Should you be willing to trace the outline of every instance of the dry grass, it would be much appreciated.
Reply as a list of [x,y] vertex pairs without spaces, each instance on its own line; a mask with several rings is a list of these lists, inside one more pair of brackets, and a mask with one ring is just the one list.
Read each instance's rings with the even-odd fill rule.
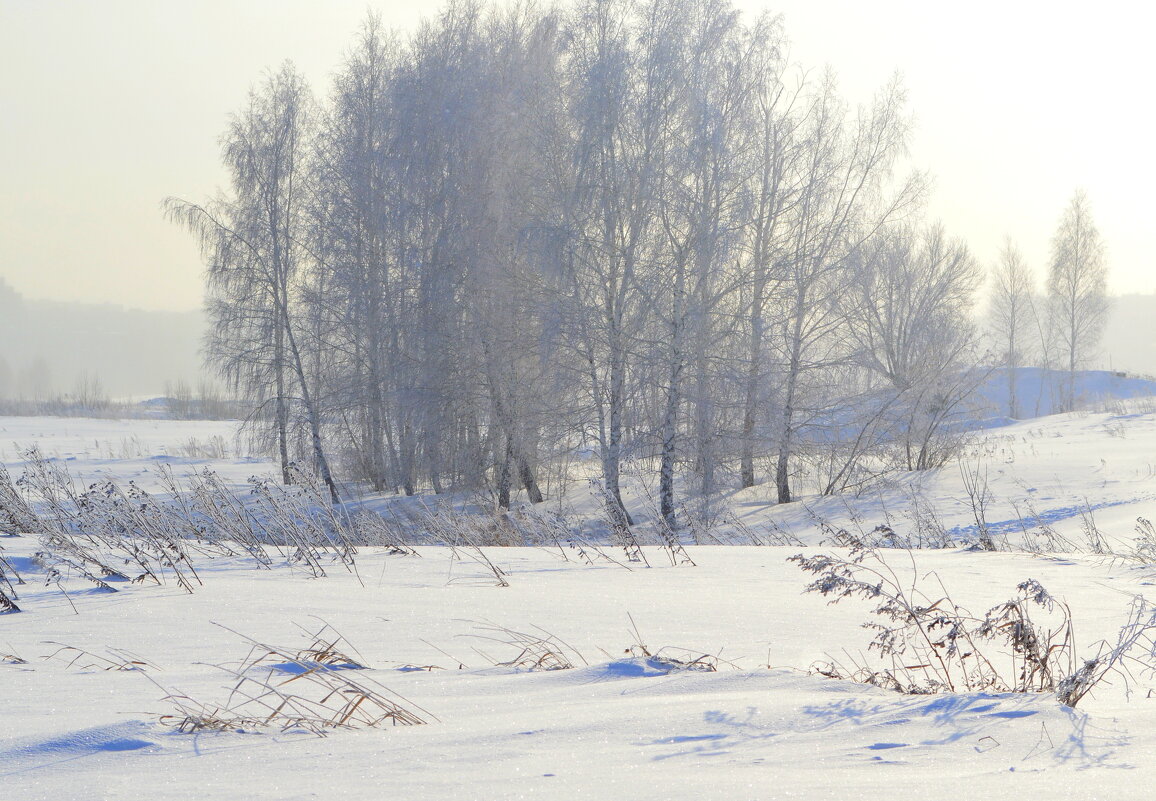
[[0,663],[12,665],[24,665],[29,663],[13,651],[11,652],[0,652]]
[[4,589],[0,588],[0,614],[17,613],[22,611],[15,601]]
[[305,648],[280,648],[240,635],[250,646],[249,654],[238,664],[213,666],[229,675],[231,683],[226,700],[220,704],[207,704],[182,693],[170,692],[165,697],[175,708],[175,713],[162,716],[161,721],[185,733],[206,731],[299,730],[322,736],[333,730],[375,728],[387,725],[420,725],[432,716],[369,678],[352,678],[365,666],[347,655],[343,639],[326,624]]
[[636,644],[626,648],[625,653],[633,657],[642,657],[647,659],[652,665],[668,672],[685,671],[716,672],[721,661],[716,655],[700,653],[682,648],[667,646],[661,648],[652,653],[645,645]]
[[[665,646],[652,651],[644,642],[637,625],[632,616],[628,613],[634,643],[626,648],[624,654],[636,658],[645,658],[655,667],[669,672],[680,671],[692,671],[715,672],[723,661],[716,655],[679,647]],[[732,667],[737,667],[729,662]]]
[[1122,674],[1133,660],[1151,671],[1156,625],[1156,610],[1137,598],[1116,643],[1101,643],[1090,658],[1078,659],[1069,605],[1051,595],[1039,582],[1029,579],[1017,585],[1015,596],[977,616],[955,602],[935,576],[930,591],[926,581],[903,579],[873,548],[859,545],[846,557],[824,554],[808,557],[799,554],[790,559],[816,578],[805,589],[830,598],[830,604],[852,597],[870,602],[876,619],[863,625],[875,633],[867,649],[878,658],[861,657],[846,664],[831,660],[812,668],[821,675],[875,685],[909,694],[964,692],[1056,693],[1060,702],[1073,707],[1111,672]]
[[533,632],[522,632],[488,622],[475,625],[482,633],[469,636],[504,646],[517,652],[513,657],[505,659],[495,659],[479,651],[481,655],[497,666],[529,671],[573,669],[577,663],[589,664],[575,648],[537,626]]
[[364,659],[358,654],[356,658],[348,655],[347,651],[357,653],[350,643],[331,625],[322,621],[321,627],[316,632],[312,632],[298,625],[299,630],[310,640],[310,645],[295,651],[295,661],[319,666],[330,669],[365,669]]
[[106,650],[105,655],[97,654],[78,647],[47,641],[47,645],[57,646],[57,650],[43,658],[47,660],[64,661],[68,669],[111,671],[141,671],[158,669],[155,664],[125,650],[112,648]]

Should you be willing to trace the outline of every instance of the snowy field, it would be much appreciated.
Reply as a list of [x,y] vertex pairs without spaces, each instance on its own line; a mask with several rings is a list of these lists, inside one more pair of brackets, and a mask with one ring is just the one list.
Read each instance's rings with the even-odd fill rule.
[[[0,556],[25,580],[15,587],[22,613],[0,615],[0,799],[110,799],[896,798],[1149,798],[1156,773],[1156,679],[1139,651],[1071,710],[1051,695],[972,691],[914,696],[818,675],[811,667],[828,660],[853,665],[867,658],[872,603],[850,597],[836,605],[804,589],[813,578],[787,559],[798,552],[848,554],[823,542],[839,529],[870,540],[884,524],[899,538],[974,542],[984,532],[1003,550],[879,549],[904,586],[914,582],[979,614],[1013,596],[1017,584],[1033,578],[1070,607],[1075,653],[1093,655],[1100,640],[1115,641],[1136,596],[1154,593],[1156,567],[1144,561],[1142,518],[1156,518],[1156,413],[1136,412],[1047,417],[981,433],[960,463],[855,497],[814,499],[779,510],[758,486],[727,499],[735,518],[763,541],[798,539],[801,545],[686,546],[696,565],[676,565],[655,547],[646,549],[651,566],[581,558],[572,548],[418,548],[414,557],[363,547],[351,567],[331,559],[321,579],[296,564],[261,568],[245,556],[196,560],[200,583],[190,595],[174,584],[120,583],[109,593],[66,571],[55,581],[36,560],[39,542],[31,536],[0,538]],[[271,469],[238,449],[228,423],[124,422],[2,418],[0,459],[19,477],[22,452],[33,443],[81,480],[146,480],[157,462],[188,473],[210,465],[233,483]],[[349,721],[376,720],[384,725],[311,733],[309,720],[279,726],[306,698]],[[226,730],[179,731],[193,711],[205,718],[247,712]],[[264,727],[246,697],[258,697],[273,725]],[[504,574],[503,588],[484,556]],[[996,663],[1011,658],[992,647]]]
[[126,420],[48,417],[0,417],[0,461],[17,477],[24,463],[22,454],[35,446],[45,457],[63,462],[77,481],[90,481],[105,478],[150,482],[157,466],[169,465],[182,474],[210,466],[229,480],[244,482],[250,475],[271,473],[275,470],[267,461],[251,457],[246,438],[238,436],[238,423],[229,421],[137,419]]

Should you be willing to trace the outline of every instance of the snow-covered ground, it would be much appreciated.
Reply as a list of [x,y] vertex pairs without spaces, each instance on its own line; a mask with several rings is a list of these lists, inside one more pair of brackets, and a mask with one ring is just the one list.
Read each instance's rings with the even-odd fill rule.
[[[853,497],[817,499],[776,509],[762,487],[736,493],[728,500],[735,517],[766,540],[796,536],[805,546],[687,546],[697,566],[675,565],[652,548],[649,567],[583,561],[572,548],[485,548],[510,585],[500,587],[488,565],[469,549],[423,547],[412,557],[362,549],[352,571],[335,562],[319,580],[297,565],[262,569],[243,557],[197,561],[201,585],[190,595],[174,585],[122,584],[104,593],[74,574],[53,583],[36,562],[37,540],[27,536],[0,539],[1,555],[26,580],[16,588],[23,613],[0,616],[0,799],[147,799],[880,798],[1002,798],[1022,792],[1049,798],[1147,798],[1156,775],[1156,678],[1142,661],[1131,662],[1071,710],[1050,694],[962,693],[914,696],[812,674],[810,667],[826,659],[854,664],[867,649],[871,604],[852,598],[835,605],[803,590],[812,578],[787,559],[801,550],[840,553],[821,542],[839,527],[868,536],[881,523],[904,537],[940,529],[958,540],[976,540],[980,529],[966,484],[983,489],[983,521],[1000,544],[1068,542],[1077,552],[1060,554],[950,549],[878,551],[904,580],[942,588],[977,614],[1011,597],[1024,579],[1036,579],[1071,607],[1077,652],[1091,654],[1099,641],[1115,639],[1135,596],[1154,592],[1156,567],[1124,556],[1137,545],[1137,518],[1156,518],[1156,413],[1142,412],[1047,417],[981,433],[960,463]],[[0,418],[0,458],[19,475],[19,452],[35,441],[46,456],[66,461],[74,475],[144,480],[156,456],[177,471],[211,465],[233,480],[272,470],[236,451],[228,424],[90,421]],[[333,731],[326,736],[241,723],[242,731],[181,733],[172,726],[192,707],[224,716],[242,706],[231,688],[252,692],[272,683],[286,697],[318,693],[317,675],[353,698],[347,679],[426,723]],[[316,632],[367,668],[301,672]],[[228,450],[182,452],[182,443],[218,437]],[[560,659],[574,666],[564,670],[530,669]]]
[[46,417],[0,417],[0,461],[17,477],[24,463],[23,454],[35,446],[44,457],[64,463],[73,477],[84,482],[105,478],[149,483],[158,465],[169,465],[178,473],[194,472],[207,465],[229,480],[244,482],[251,474],[272,474],[273,468],[266,460],[252,456],[247,438],[238,433],[239,425],[234,421],[139,419],[107,419]]

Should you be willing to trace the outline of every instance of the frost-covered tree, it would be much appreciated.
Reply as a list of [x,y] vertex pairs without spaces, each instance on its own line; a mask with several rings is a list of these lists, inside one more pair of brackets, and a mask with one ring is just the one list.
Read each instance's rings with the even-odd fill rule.
[[1035,328],[1034,319],[1035,311],[1033,299],[1036,290],[1034,274],[1013,241],[1006,239],[993,274],[990,304],[990,325],[1002,363],[1007,368],[1009,393],[1008,404],[1008,416],[1018,419],[1020,412],[1017,385],[1017,370],[1030,359],[1030,334]]
[[391,483],[397,487],[396,460],[387,450],[387,402],[394,373],[391,357],[391,332],[399,325],[393,249],[397,215],[394,186],[398,174],[393,131],[397,113],[390,93],[400,57],[400,44],[384,32],[379,17],[369,15],[337,76],[317,142],[316,177],[317,189],[313,211],[313,251],[317,256],[309,282],[307,299],[314,319],[326,321],[319,329],[317,346],[330,354],[325,378],[331,407],[345,424],[344,438],[355,455],[356,473],[379,492]]
[[971,370],[977,333],[970,317],[975,293],[982,280],[981,272],[965,243],[948,237],[941,225],[919,226],[901,225],[889,227],[858,250],[855,260],[856,267],[847,292],[847,326],[858,363],[888,383],[878,390],[874,404],[885,404],[894,420],[889,438],[900,445],[903,469],[924,469],[938,466],[952,451],[944,437],[949,421],[980,376]]
[[[882,423],[854,434],[851,447],[827,448],[827,467],[814,469],[851,408],[885,382],[898,394],[922,382],[929,351],[946,343],[941,316],[912,305],[935,287],[939,245],[946,265],[955,250],[941,235],[899,247],[884,236],[918,208],[921,179],[891,180],[909,134],[904,95],[897,80],[858,111],[843,103],[831,73],[814,79],[788,62],[780,21],[767,15],[748,22],[729,0],[582,0],[556,9],[530,2],[499,8],[482,0],[454,0],[407,36],[390,35],[369,15],[322,104],[314,106],[296,74],[284,69],[261,84],[222,138],[232,191],[204,207],[172,200],[168,211],[199,234],[209,268],[210,358],[251,400],[265,407],[287,478],[292,452],[308,451],[323,474],[333,452],[339,468],[376,491],[483,490],[502,509],[522,497],[534,503],[565,485],[573,456],[594,445],[609,524],[620,534],[634,524],[623,500],[624,465],[656,476],[658,516],[674,529],[687,521],[680,508],[710,514],[712,496],[730,480],[751,487],[759,465],[773,474],[779,501],[793,500],[792,481],[804,473],[826,488],[848,485],[856,463],[883,445]],[[880,271],[870,280],[861,269],[871,244],[882,242]],[[930,285],[892,268],[911,263],[930,270]]]
[[1049,318],[1062,349],[1067,377],[1064,400],[1067,409],[1073,408],[1075,401],[1075,374],[1093,354],[1100,340],[1109,309],[1106,293],[1107,270],[1102,239],[1091,215],[1090,202],[1082,190],[1076,192],[1064,213],[1052,241],[1052,257],[1047,285]]
[[970,320],[970,312],[982,273],[963,240],[949,238],[940,224],[927,227],[893,226],[862,247],[845,297],[853,303],[846,316],[860,362],[901,391],[912,388],[948,365],[957,364],[960,353],[974,340],[974,327]]
[[837,344],[846,324],[842,304],[850,274],[851,255],[878,230],[909,210],[921,194],[922,183],[917,175],[902,183],[896,191],[884,198],[881,188],[905,148],[910,127],[905,111],[905,95],[897,80],[880,92],[873,104],[852,115],[837,95],[834,77],[829,73],[807,100],[805,116],[798,134],[805,143],[805,157],[799,161],[799,193],[793,204],[776,293],[778,304],[780,383],[775,478],[779,503],[791,502],[791,465],[799,435],[807,420],[825,401],[830,376],[848,357]]
[[211,360],[234,385],[273,402],[277,445],[285,483],[290,481],[288,436],[291,404],[298,400],[306,421],[313,460],[335,503],[339,496],[323,445],[318,400],[310,379],[295,295],[307,255],[305,217],[308,201],[312,100],[307,85],[291,63],[287,63],[251,90],[247,107],[233,117],[222,141],[222,157],[230,175],[232,193],[204,206],[170,197],[164,205],[168,214],[197,234],[208,264],[208,311],[211,327],[206,346]]

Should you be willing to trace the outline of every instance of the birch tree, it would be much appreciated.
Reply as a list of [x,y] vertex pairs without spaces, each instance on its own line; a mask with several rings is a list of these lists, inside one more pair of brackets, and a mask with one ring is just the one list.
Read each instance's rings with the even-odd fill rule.
[[271,398],[283,480],[290,481],[288,438],[290,404],[299,401],[308,425],[313,460],[335,504],[339,497],[322,442],[321,425],[316,398],[308,380],[305,353],[295,313],[295,294],[306,254],[306,213],[311,103],[309,90],[291,63],[287,63],[251,91],[247,108],[234,116],[222,140],[223,160],[230,173],[232,193],[204,206],[170,198],[165,203],[167,214],[197,234],[208,262],[208,310],[211,327],[208,342],[209,357],[234,384]]
[[656,200],[659,180],[657,152],[661,144],[662,118],[644,113],[645,88],[634,43],[640,22],[633,0],[584,0],[567,19],[572,41],[566,67],[568,113],[572,126],[570,198],[566,203],[566,226],[571,232],[567,317],[574,325],[575,340],[586,371],[588,397],[595,413],[594,433],[599,445],[603,491],[614,525],[624,527],[632,523],[621,499],[621,472],[628,419],[630,357],[649,313],[640,290],[640,275],[655,237]]
[[1071,410],[1075,404],[1075,374],[1093,354],[1102,334],[1109,308],[1106,292],[1107,268],[1104,257],[1104,246],[1091,214],[1090,203],[1084,191],[1077,191],[1064,212],[1052,241],[1052,256],[1047,286],[1049,315],[1061,346],[1067,375],[1064,396],[1065,410]]
[[354,449],[360,453],[360,471],[376,492],[385,489],[391,470],[385,447],[387,418],[386,399],[390,373],[386,343],[391,328],[398,323],[391,294],[390,240],[396,211],[391,183],[397,176],[390,146],[396,124],[390,92],[399,56],[397,43],[383,31],[379,16],[368,16],[342,69],[337,74],[319,145],[315,252],[320,255],[312,284],[311,305],[319,309],[329,323],[319,335],[334,355],[328,378]]
[[1005,242],[993,275],[990,322],[1002,363],[1006,367],[1008,378],[1008,416],[1015,419],[1021,415],[1017,387],[1019,370],[1029,359],[1029,331],[1033,330],[1035,282],[1034,276],[1018,248],[1009,238]]
[[791,502],[790,467],[801,426],[809,407],[822,400],[807,397],[809,375],[836,367],[847,355],[831,340],[840,334],[843,324],[839,300],[844,289],[850,254],[877,230],[909,209],[918,199],[923,188],[917,175],[903,184],[885,201],[879,189],[906,146],[909,124],[904,114],[905,95],[896,81],[882,91],[872,105],[851,118],[837,96],[833,76],[828,74],[809,100],[801,130],[806,156],[800,163],[799,197],[792,211],[791,229],[783,258],[784,269],[775,292],[781,309],[780,332],[782,370],[775,480],[779,503]]
[[[648,95],[657,106],[648,113],[662,115],[668,127],[663,148],[656,155],[662,166],[657,204],[661,226],[661,242],[650,285],[665,371],[658,437],[660,452],[659,481],[659,512],[669,527],[675,526],[674,472],[677,459],[691,455],[701,482],[698,493],[707,501],[715,488],[718,405],[722,395],[713,381],[723,326],[720,316],[724,302],[733,292],[736,273],[730,266],[739,259],[745,220],[745,158],[750,136],[748,107],[754,100],[753,65],[763,44],[744,34],[735,8],[718,0],[685,0],[671,4],[654,3],[651,18],[679,21],[675,31],[652,26],[652,34],[661,45],[647,54]],[[690,404],[691,418],[684,423],[679,418],[685,401]],[[680,433],[691,444],[680,446]]]
[[802,81],[790,89],[784,79],[785,64],[779,51],[782,33],[778,20],[763,17],[751,31],[752,40],[764,46],[752,61],[750,78],[753,84],[752,116],[750,122],[753,141],[747,153],[750,163],[748,177],[750,213],[745,226],[746,244],[744,256],[740,262],[743,279],[739,285],[745,345],[741,428],[738,436],[741,486],[747,488],[755,485],[756,426],[768,404],[765,389],[769,368],[769,334],[774,327],[773,292],[784,266],[785,238],[790,210],[798,196],[793,178],[802,174],[797,162],[805,154],[796,134],[801,115],[795,113],[794,103],[800,96]]

